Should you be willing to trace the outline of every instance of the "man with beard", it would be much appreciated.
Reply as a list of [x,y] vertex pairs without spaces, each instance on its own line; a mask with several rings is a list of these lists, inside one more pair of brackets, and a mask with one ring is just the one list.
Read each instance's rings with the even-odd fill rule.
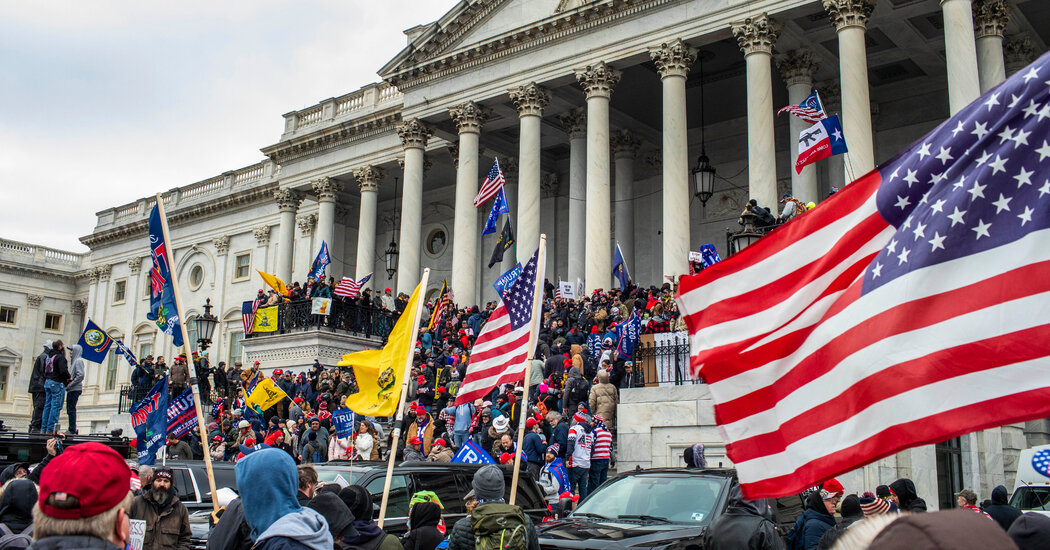
[[163,467],[156,470],[149,490],[134,498],[131,505],[130,518],[146,521],[146,533],[142,548],[146,550],[189,550],[191,546],[191,532],[187,508],[178,500],[172,484],[173,475],[171,468]]

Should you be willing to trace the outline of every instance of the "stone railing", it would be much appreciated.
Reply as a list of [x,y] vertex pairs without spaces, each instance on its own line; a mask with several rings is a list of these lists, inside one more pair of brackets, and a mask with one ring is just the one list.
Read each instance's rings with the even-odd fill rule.
[[[311,314],[312,300],[305,300],[284,302],[278,305],[277,327],[276,334],[283,334],[291,332],[325,329],[385,341],[397,319],[393,313],[387,310],[361,306],[355,303],[334,299],[331,304],[331,310],[327,316],[315,315]],[[274,333],[269,331],[246,335],[246,338],[263,337]]]
[[394,105],[402,101],[402,94],[395,88],[384,82],[368,85],[358,90],[342,96],[326,100],[305,109],[285,114],[285,135],[309,128],[320,127],[337,119],[345,117],[350,117]]
[[190,199],[201,196],[216,193],[222,190],[225,185],[225,176],[218,176],[180,189],[179,198],[183,200]]
[[59,264],[71,267],[76,267],[81,265],[84,255],[26,243],[4,239],[0,239],[0,254],[11,255],[30,261],[41,263]]

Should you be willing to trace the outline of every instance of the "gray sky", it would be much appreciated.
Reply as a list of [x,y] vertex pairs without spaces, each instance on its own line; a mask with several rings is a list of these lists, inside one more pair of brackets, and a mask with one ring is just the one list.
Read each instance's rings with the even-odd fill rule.
[[0,0],[0,190],[3,205],[0,217],[0,237],[76,251],[88,250],[77,239],[92,232],[98,211],[257,162],[263,158],[260,148],[276,142],[284,128],[282,115],[379,80],[375,72],[407,44],[403,29],[435,20],[456,4],[454,0],[241,0],[161,2],[134,0]]

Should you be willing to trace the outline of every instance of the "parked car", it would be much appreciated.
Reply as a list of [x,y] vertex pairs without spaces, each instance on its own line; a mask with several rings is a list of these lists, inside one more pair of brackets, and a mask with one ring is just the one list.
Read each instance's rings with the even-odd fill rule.
[[1019,456],[1012,497],[1009,504],[1025,512],[1034,512],[1050,516],[1050,475],[1045,466],[1045,455],[1050,452],[1050,445],[1041,445],[1022,450]]
[[[21,463],[38,464],[47,454],[46,443],[53,437],[49,434],[0,431],[0,470],[11,464]],[[100,434],[90,435],[66,435],[62,440],[63,448],[80,443],[91,441],[99,442],[112,448],[126,459],[135,456],[135,450],[127,438],[118,435]]]

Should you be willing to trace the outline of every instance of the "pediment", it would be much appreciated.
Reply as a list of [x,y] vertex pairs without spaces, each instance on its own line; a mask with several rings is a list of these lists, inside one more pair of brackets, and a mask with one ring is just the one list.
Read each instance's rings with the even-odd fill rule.
[[13,363],[17,362],[22,358],[21,354],[14,350],[5,346],[0,348],[0,363]]
[[548,18],[555,13],[560,4],[564,4],[564,0],[507,0],[498,3],[501,4],[487,16],[475,22],[467,29],[459,35],[458,39],[451,41],[442,48],[441,53],[452,51],[456,49],[481,43],[533,24]]

